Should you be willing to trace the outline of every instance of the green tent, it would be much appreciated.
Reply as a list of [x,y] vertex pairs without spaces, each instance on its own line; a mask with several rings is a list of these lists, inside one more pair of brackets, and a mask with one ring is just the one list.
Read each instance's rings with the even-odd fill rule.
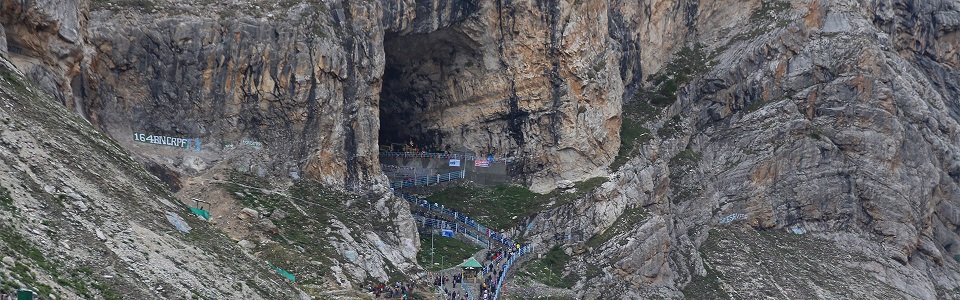
[[210,218],[210,213],[207,211],[203,209],[192,207],[190,207],[191,212],[202,218],[206,220],[209,220]]
[[477,269],[482,268],[482,266],[475,258],[471,257],[463,262],[458,266],[464,269]]

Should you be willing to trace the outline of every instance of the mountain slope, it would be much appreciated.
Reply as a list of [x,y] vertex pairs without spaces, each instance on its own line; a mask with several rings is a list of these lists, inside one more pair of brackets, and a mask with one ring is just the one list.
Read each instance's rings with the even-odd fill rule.
[[[0,266],[0,278],[4,286],[37,288],[44,297],[51,294],[63,299],[89,298],[120,299],[223,298],[297,298],[299,292],[271,270],[265,262],[257,260],[246,254],[228,238],[194,216],[170,194],[158,179],[150,175],[115,143],[28,82],[3,56],[0,65],[0,174],[2,206],[0,210],[0,248],[4,261]],[[181,233],[166,219],[167,211],[180,215],[192,229],[189,233]]]

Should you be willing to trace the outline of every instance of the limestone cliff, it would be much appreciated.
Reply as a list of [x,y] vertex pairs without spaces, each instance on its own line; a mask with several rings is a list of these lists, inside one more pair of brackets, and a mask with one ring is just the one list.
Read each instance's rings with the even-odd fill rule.
[[[169,186],[193,192],[191,180],[229,169],[288,182],[307,178],[356,192],[386,193],[377,155],[379,144],[415,142],[425,148],[517,158],[514,173],[535,191],[549,191],[559,179],[581,179],[601,174],[609,166],[613,180],[577,202],[538,215],[525,233],[545,250],[557,242],[575,258],[564,271],[579,276],[569,294],[584,298],[729,297],[833,298],[861,291],[869,297],[956,298],[960,183],[960,40],[960,3],[947,0],[750,0],[414,1],[245,1],[241,2],[114,0],[38,2],[3,0],[0,13],[6,53],[34,81],[152,168]],[[384,252],[366,251],[413,274],[417,268],[402,253],[415,249],[415,234],[399,200],[388,198],[379,203],[394,226]],[[135,133],[202,140],[201,152],[182,151],[134,141]],[[813,275],[775,278],[763,283],[749,280],[780,270],[812,273],[811,265],[831,269],[829,280],[804,282]],[[385,273],[354,264],[352,280]],[[763,256],[770,264],[745,267]],[[791,250],[770,252],[771,244]],[[367,250],[381,246],[354,245]]]
[[[766,1],[749,5],[751,10],[714,6],[704,0],[686,15],[682,5],[667,11],[686,40],[700,44],[678,51],[638,88],[637,97],[624,105],[624,114],[649,129],[637,145],[636,156],[615,174],[617,181],[595,191],[593,198],[541,215],[529,233],[548,241],[558,233],[584,233],[560,242],[570,252],[584,254],[567,265],[567,272],[577,280],[576,295],[587,298],[677,296],[700,298],[840,298],[856,294],[866,298],[955,299],[959,288],[956,207],[960,194],[958,166],[960,146],[960,91],[957,87],[958,3],[949,1],[804,1],[790,2]],[[712,25],[739,13],[745,24]],[[688,68],[688,60],[709,59],[704,69]],[[681,78],[678,90],[666,89],[674,78]]]

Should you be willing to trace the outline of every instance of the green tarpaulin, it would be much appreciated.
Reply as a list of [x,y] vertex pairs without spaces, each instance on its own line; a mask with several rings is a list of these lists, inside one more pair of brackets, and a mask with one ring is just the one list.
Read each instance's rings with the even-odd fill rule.
[[480,268],[482,268],[482,265],[474,258],[472,257],[460,264],[459,267],[467,269]]
[[296,276],[293,274],[289,272],[278,267],[270,265],[272,266],[277,273],[291,281],[294,282],[296,281]]
[[202,218],[206,220],[209,220],[210,218],[210,214],[208,211],[198,208],[190,207],[191,212]]

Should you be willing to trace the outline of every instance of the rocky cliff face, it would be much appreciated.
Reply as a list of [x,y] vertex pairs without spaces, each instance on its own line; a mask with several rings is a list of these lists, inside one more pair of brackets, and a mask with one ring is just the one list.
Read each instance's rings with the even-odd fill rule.
[[[266,264],[243,251],[231,240],[209,225],[192,216],[155,177],[150,175],[115,143],[26,80],[4,57],[0,57],[0,154],[0,234],[0,283],[4,291],[27,286],[39,292],[42,298],[81,299],[115,299],[121,296],[142,299],[161,299],[198,297],[247,298],[299,297],[300,292],[293,286],[273,280],[275,276]],[[179,232],[170,222],[172,217],[190,229],[190,233]]]
[[[557,231],[585,232],[582,239],[565,242],[571,251],[586,253],[569,264],[567,271],[579,276],[578,294],[587,298],[673,296],[754,298],[767,296],[789,298],[828,298],[855,293],[871,298],[958,298],[956,207],[960,194],[957,172],[958,135],[957,42],[957,2],[878,1],[870,3],[846,1],[764,2],[746,18],[750,24],[720,29],[717,43],[697,33],[711,30],[698,26],[706,19],[731,13],[722,9],[697,11],[685,30],[692,40],[702,42],[712,61],[701,75],[676,91],[676,101],[660,110],[656,104],[663,94],[663,82],[655,74],[635,102],[625,104],[625,116],[633,109],[639,110],[637,121],[650,129],[649,138],[638,146],[637,157],[616,173],[620,181],[596,192],[594,198],[542,216],[532,231],[547,240]],[[671,75],[683,76],[682,51],[660,71],[680,70]],[[589,275],[591,267],[599,265],[609,276]]]
[[619,111],[623,88],[619,75],[620,48],[608,40],[609,23],[604,14],[609,8],[604,1],[579,1],[575,3],[480,1],[473,14],[456,24],[434,33],[390,35],[385,42],[387,64],[381,96],[381,141],[403,143],[410,140],[439,149],[519,158],[518,174],[531,174],[530,183],[534,191],[545,191],[553,188],[559,179],[583,179],[595,175],[612,160],[618,140]]
[[[207,166],[231,154],[230,146],[249,140],[264,144],[263,155],[243,163],[263,174],[302,173],[330,184],[356,187],[364,183],[381,181],[376,155],[380,122],[386,128],[379,140],[389,143],[415,141],[422,147],[523,158],[517,174],[527,176],[537,191],[551,189],[557,179],[581,179],[595,174],[611,160],[617,144],[618,112],[623,91],[618,74],[619,50],[606,39],[608,20],[585,17],[609,9],[601,0],[574,5],[454,1],[433,3],[412,1],[213,4],[148,1],[92,1],[87,12],[84,3],[53,7],[22,7],[10,2],[7,16],[14,54],[31,58],[31,71],[66,103],[127,146],[135,133],[202,139]],[[45,24],[46,31],[23,25],[27,20]],[[197,172],[192,166],[175,165],[179,172]]]
[[[614,179],[581,201],[540,215],[526,233],[546,249],[563,233],[562,245],[575,257],[566,272],[580,276],[574,294],[587,298],[694,297],[705,292],[751,298],[773,291],[769,284],[748,282],[750,268],[734,263],[767,256],[775,266],[807,273],[821,253],[833,265],[844,263],[843,253],[854,253],[858,261],[833,270],[847,276],[776,290],[785,298],[826,297],[849,294],[848,283],[861,277],[880,286],[871,297],[956,298],[958,204],[960,173],[960,87],[958,82],[960,12],[956,1],[875,0],[741,1],[716,0],[646,1],[249,1],[242,3],[118,0],[57,4],[5,0],[0,15],[10,59],[56,98],[155,167],[169,185],[191,189],[190,181],[228,168],[270,177],[310,178],[331,186],[383,193],[376,144],[415,142],[424,147],[519,158],[516,170],[535,191],[552,189],[557,179],[581,179],[601,173],[616,157]],[[168,151],[132,140],[135,133],[202,140],[201,152]],[[409,217],[399,213],[395,241],[388,243],[389,253],[414,247]],[[785,256],[761,250],[771,244],[813,254],[780,261]],[[406,259],[384,253],[394,263],[404,266]],[[404,206],[389,204],[385,217]],[[356,267],[356,274],[381,273]]]

